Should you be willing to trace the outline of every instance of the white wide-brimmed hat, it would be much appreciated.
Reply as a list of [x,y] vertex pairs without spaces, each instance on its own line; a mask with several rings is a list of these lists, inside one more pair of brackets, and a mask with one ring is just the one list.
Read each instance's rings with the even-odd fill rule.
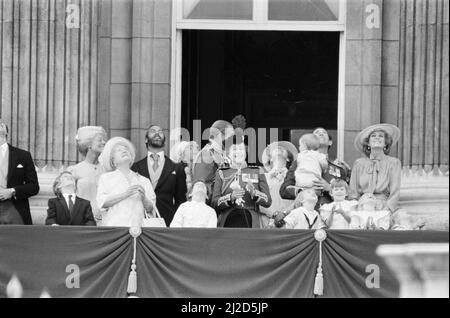
[[106,171],[112,171],[116,169],[111,165],[111,157],[113,149],[118,145],[121,145],[125,147],[129,150],[131,157],[131,164],[134,162],[135,158],[135,149],[133,145],[128,139],[121,137],[112,137],[106,144],[103,151],[99,157],[99,162],[102,164]]
[[293,158],[295,159],[298,154],[298,151],[294,144],[290,142],[286,141],[280,141],[278,142],[274,142],[268,145],[264,150],[262,156],[262,162],[266,171],[270,171],[270,159],[274,150],[281,148],[285,149],[287,152],[291,153]]
[[383,123],[379,123],[381,124],[376,124],[368,127],[362,130],[356,137],[354,141],[354,145],[357,150],[364,154],[364,148],[363,150],[364,140],[369,137],[372,132],[381,130],[382,131],[383,131],[387,134],[392,138],[392,145],[396,144],[398,141],[400,137],[400,129],[396,126],[391,124]]

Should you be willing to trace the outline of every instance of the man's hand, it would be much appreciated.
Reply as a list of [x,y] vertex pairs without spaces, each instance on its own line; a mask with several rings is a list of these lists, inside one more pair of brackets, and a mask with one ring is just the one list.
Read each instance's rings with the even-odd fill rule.
[[255,186],[251,183],[249,182],[248,184],[247,182],[246,189],[250,194],[251,197],[254,198],[256,191]]
[[245,193],[245,190],[241,189],[239,190],[233,190],[232,195],[231,193],[231,197],[232,201],[235,201],[239,199],[244,197]]
[[3,201],[11,199],[13,197],[13,193],[12,189],[8,189],[0,188],[0,201]]
[[280,225],[280,223],[284,224],[284,221],[283,221],[286,216],[287,215],[283,212],[278,212],[275,216],[274,220],[275,224],[279,223]]
[[313,181],[313,188],[316,190],[321,190],[326,192],[330,192],[331,191],[331,187],[330,185],[326,180],[322,179],[321,180],[317,180]]

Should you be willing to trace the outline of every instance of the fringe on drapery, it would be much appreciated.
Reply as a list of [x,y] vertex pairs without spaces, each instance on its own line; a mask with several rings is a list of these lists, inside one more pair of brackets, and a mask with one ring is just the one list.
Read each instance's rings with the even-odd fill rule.
[[314,295],[321,296],[323,295],[324,289],[323,271],[322,268],[322,242],[326,239],[327,235],[324,229],[319,229],[315,231],[314,235],[315,239],[319,242],[319,263],[317,268],[317,272],[315,277],[314,290]]

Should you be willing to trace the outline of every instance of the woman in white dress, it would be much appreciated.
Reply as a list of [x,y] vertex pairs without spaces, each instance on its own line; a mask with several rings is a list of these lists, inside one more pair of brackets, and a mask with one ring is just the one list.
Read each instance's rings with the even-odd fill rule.
[[96,200],[98,181],[100,177],[105,171],[98,159],[104,148],[107,140],[107,135],[105,129],[99,126],[85,126],[79,128],[76,136],[77,148],[79,152],[84,158],[84,160],[77,164],[68,167],[67,169],[74,177],[77,183],[77,191],[76,195],[81,198],[90,201],[94,217],[99,225],[101,224],[102,213],[97,204]]
[[262,162],[267,172],[265,174],[270,191],[270,194],[272,198],[272,205],[268,208],[261,207],[260,210],[261,214],[260,218],[261,228],[271,227],[271,220],[276,214],[289,208],[293,204],[292,200],[282,199],[280,195],[280,188],[283,183],[288,171],[288,166],[297,156],[298,152],[296,148],[292,143],[284,141],[279,142],[275,142],[266,147],[262,155]]
[[145,215],[151,215],[152,217],[156,215],[156,196],[150,180],[134,172],[130,169],[135,157],[135,151],[131,142],[124,138],[120,137],[114,137],[108,141],[102,154],[100,160],[107,172],[100,177],[97,195],[97,201],[99,208],[107,209],[103,219],[102,226],[122,226],[126,227],[141,226]]

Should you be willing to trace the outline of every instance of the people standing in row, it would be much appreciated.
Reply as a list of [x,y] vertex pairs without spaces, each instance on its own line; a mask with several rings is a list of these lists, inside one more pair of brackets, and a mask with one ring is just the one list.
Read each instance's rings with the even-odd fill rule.
[[28,198],[39,193],[39,186],[38,179],[34,163],[30,152],[14,147],[8,143],[9,131],[8,125],[0,118],[0,224],[19,224],[32,225],[32,220]]

